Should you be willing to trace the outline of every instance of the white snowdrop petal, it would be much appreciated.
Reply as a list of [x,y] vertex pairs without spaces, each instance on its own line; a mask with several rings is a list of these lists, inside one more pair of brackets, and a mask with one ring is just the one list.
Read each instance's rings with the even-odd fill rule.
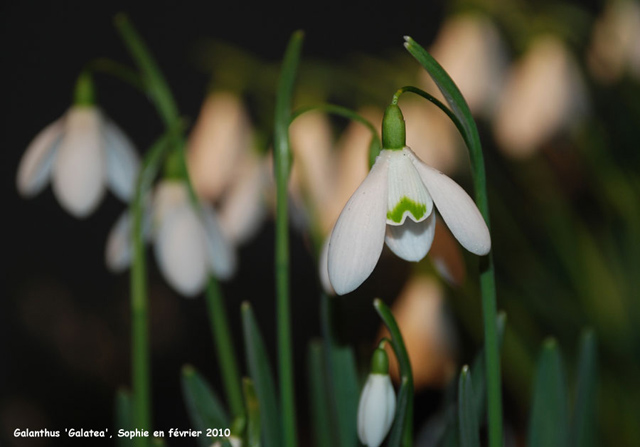
[[183,181],[169,180],[162,180],[157,185],[154,192],[153,203],[153,218],[156,223],[161,222],[166,217],[172,214],[176,208],[183,206],[190,200],[187,186]]
[[401,151],[387,151],[389,159],[387,224],[392,225],[403,225],[407,217],[416,222],[420,222],[426,219],[431,213],[433,204],[430,196],[411,161],[410,154],[404,149]]
[[378,374],[370,374],[360,399],[358,410],[358,435],[361,442],[369,447],[378,447],[382,442],[386,436],[392,424],[395,411],[395,394],[388,375]]
[[124,271],[130,265],[132,248],[131,233],[131,217],[129,212],[125,211],[118,219],[110,231],[107,240],[105,254],[105,260],[108,269],[116,273]]
[[412,159],[440,214],[454,236],[465,249],[477,255],[487,255],[491,248],[491,240],[488,228],[480,212],[472,199],[460,186],[447,176],[423,163],[414,155]]
[[163,219],[157,223],[155,246],[155,254],[158,265],[168,283],[181,294],[188,297],[193,297],[203,290],[208,273],[207,242],[201,222],[188,203],[183,203],[166,213]]
[[101,121],[100,112],[92,107],[72,107],[66,116],[64,134],[58,149],[53,169],[52,182],[53,191],[63,207],[74,216],[80,218],[85,217],[94,211],[104,194],[105,164],[103,145],[100,131]]
[[318,265],[319,272],[318,272],[321,285],[326,293],[330,295],[335,295],[335,291],[329,279],[328,268],[328,257],[329,243],[331,236],[331,232],[325,240],[322,246],[319,258]]
[[236,270],[236,254],[234,249],[223,233],[214,210],[209,204],[201,204],[203,226],[206,238],[206,247],[211,270],[217,278],[225,280],[233,276]]
[[217,92],[209,95],[203,104],[197,120],[189,138],[187,152],[187,161],[193,185],[199,196],[212,200],[217,200],[233,178],[234,171],[243,154],[250,148],[251,140],[251,133],[250,122],[243,105],[238,96],[225,92]]
[[43,190],[46,185],[51,173],[60,140],[61,140],[64,127],[64,116],[46,127],[36,135],[27,148],[19,164],[17,176],[17,188],[19,193],[24,197],[33,197]]
[[387,199],[387,184],[389,160],[384,150],[376,161],[369,174],[347,202],[334,227],[329,244],[328,263],[329,280],[337,294],[342,295],[355,290],[373,271],[383,248],[386,223]]
[[410,219],[400,226],[387,225],[385,239],[387,246],[399,257],[408,261],[417,262],[424,258],[431,247],[435,233],[435,213],[432,213],[427,219],[418,223],[414,222]]
[[107,168],[107,179],[109,186],[115,195],[122,201],[127,202],[132,198],[135,189],[135,185],[139,168],[139,158],[134,146],[130,140],[118,126],[106,119],[104,123],[103,135],[105,142]]
[[[132,219],[131,214],[127,209],[118,219],[110,231],[107,240],[105,254],[105,261],[108,269],[115,273],[123,272],[131,263],[133,249],[132,232]],[[151,208],[147,202],[143,210],[142,235],[144,241],[149,242],[151,231]]]
[[241,244],[252,238],[258,231],[266,215],[267,211],[263,196],[267,180],[267,175],[265,167],[257,157],[252,155],[245,160],[236,179],[232,183],[219,208],[219,218],[222,229],[227,238],[235,244]]

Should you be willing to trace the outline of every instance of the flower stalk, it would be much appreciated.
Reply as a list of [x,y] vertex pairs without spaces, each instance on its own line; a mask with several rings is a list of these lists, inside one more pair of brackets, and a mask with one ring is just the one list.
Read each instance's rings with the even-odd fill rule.
[[[193,203],[199,212],[199,205],[187,171],[184,150],[184,139],[179,112],[169,87],[156,62],[126,15],[120,14],[115,19],[116,27],[140,71],[144,86],[167,129],[179,129],[179,132],[171,132],[169,136],[171,149],[179,153],[179,163]],[[234,416],[238,417],[244,414],[244,408],[240,378],[230,333],[219,287],[214,277],[210,276],[206,290],[206,297],[210,315],[213,336],[228,403]],[[132,332],[141,339],[133,343],[137,346],[136,355],[140,356],[139,364],[134,363],[134,376],[149,375],[148,360],[148,343],[142,340],[149,335],[145,317],[134,318],[132,323],[139,324]],[[146,287],[132,287],[132,309],[139,313],[147,313],[147,294]],[[143,272],[138,275],[144,276],[144,252],[136,248],[134,256],[134,267],[137,263]],[[133,232],[142,245],[141,218],[137,226],[134,218]],[[151,399],[147,394],[143,395],[139,398]]]
[[277,310],[277,333],[280,397],[282,419],[283,447],[294,447],[296,443],[295,401],[291,336],[289,235],[288,226],[288,191],[287,186],[291,168],[291,154],[288,129],[291,121],[291,105],[295,80],[303,39],[303,33],[297,30],[290,39],[285,54],[276,97],[274,132],[274,165],[276,184],[275,274]]
[[[421,46],[410,37],[405,36],[405,47],[409,52],[427,71],[445,97],[450,109],[429,95],[414,88],[404,88],[426,98],[443,110],[452,120],[460,132],[469,151],[475,195],[475,202],[489,229],[490,225],[488,201],[486,186],[486,175],[481,144],[477,128],[467,104],[454,82],[436,60]],[[486,368],[489,447],[502,447],[502,414],[501,369],[498,347],[497,330],[497,310],[495,280],[492,251],[480,259],[480,287],[482,299]]]

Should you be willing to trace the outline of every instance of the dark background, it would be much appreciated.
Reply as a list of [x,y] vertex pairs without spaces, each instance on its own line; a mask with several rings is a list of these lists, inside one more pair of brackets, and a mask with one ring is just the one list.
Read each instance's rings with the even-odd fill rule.
[[[4,2],[0,8],[0,40],[2,60],[2,127],[0,133],[2,228],[2,293],[0,309],[0,427],[3,445],[79,445],[85,441],[62,438],[58,440],[13,439],[13,429],[108,429],[113,432],[113,398],[118,387],[129,385],[128,274],[112,275],[103,264],[106,234],[125,206],[109,195],[94,214],[82,222],[62,211],[49,188],[30,201],[19,197],[14,184],[18,163],[29,142],[43,127],[59,117],[70,105],[73,85],[84,64],[95,57],[107,57],[132,65],[112,25],[112,17],[121,10],[127,12],[155,55],[174,92],[181,112],[192,119],[197,115],[210,76],[193,64],[193,48],[204,39],[213,37],[236,45],[277,64],[294,29],[305,30],[304,58],[320,58],[340,63],[356,53],[380,55],[391,48],[400,49],[406,33],[425,45],[431,42],[444,11],[443,2],[391,3],[366,1],[359,4],[337,1],[285,3],[207,2]],[[156,429],[189,428],[179,389],[179,370],[184,363],[193,363],[220,389],[203,297],[187,300],[176,295],[159,276],[154,263],[150,261],[151,321],[154,416]],[[273,225],[267,222],[257,239],[240,251],[240,279],[224,284],[232,328],[239,337],[239,304],[245,298],[253,303],[273,352]],[[97,78],[99,105],[129,134],[141,152],[162,132],[162,125],[146,100],[127,85],[102,75]],[[294,338],[296,342],[297,377],[303,377],[304,349],[309,338],[318,334],[317,299],[300,295],[316,277],[305,239],[295,234],[292,241]],[[303,384],[297,383],[303,438],[305,417]],[[172,441],[170,445],[195,445],[194,440],[182,443]]]

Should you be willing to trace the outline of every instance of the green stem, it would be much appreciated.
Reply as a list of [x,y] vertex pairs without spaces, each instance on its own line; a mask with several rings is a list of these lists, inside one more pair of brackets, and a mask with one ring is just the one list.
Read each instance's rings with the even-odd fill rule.
[[[391,344],[399,366],[402,385],[401,384],[400,396],[404,396],[406,400],[403,402],[398,398],[398,405],[396,411],[396,423],[401,423],[401,438],[403,447],[412,447],[413,443],[413,403],[414,395],[412,370],[408,354],[400,330],[390,309],[381,299],[374,299],[374,307],[391,335]],[[401,415],[402,420],[398,420],[399,415]],[[395,435],[392,430],[391,438]],[[391,439],[390,444],[395,440]]]
[[137,72],[128,66],[107,58],[98,58],[91,61],[86,65],[86,69],[94,73],[101,73],[110,75],[127,83],[139,90],[145,92],[145,86],[143,81]]
[[[144,250],[143,225],[144,201],[168,147],[171,136],[168,132],[152,146],[145,156],[138,178],[134,200],[131,205],[132,223],[133,258],[131,270],[131,320],[132,351],[133,422],[136,428],[149,430],[151,426],[151,411],[149,351],[148,310],[148,299],[146,273],[146,262]],[[147,446],[147,437],[136,438],[136,445]]]
[[290,292],[289,287],[290,273],[288,221],[288,190],[287,185],[291,167],[291,156],[288,129],[291,118],[291,104],[296,73],[299,61],[303,37],[303,33],[299,31],[292,35],[285,53],[276,99],[274,131],[274,165],[276,181],[276,218],[275,241],[275,279],[277,307],[277,330],[280,397],[282,415],[283,447],[294,447],[296,443],[295,404],[290,314]]
[[209,277],[205,294],[210,318],[214,342],[225,389],[226,396],[228,401],[233,418],[242,417],[244,414],[242,391],[239,386],[240,382],[238,379],[240,376],[235,356],[223,299],[218,282],[213,277]]
[[[502,447],[502,413],[501,370],[496,329],[497,313],[495,278],[492,251],[480,260],[480,288],[482,299],[484,330],[488,404],[489,436],[490,447]],[[490,221],[484,161],[479,137],[475,123],[471,118],[465,126],[458,116],[442,103],[431,95],[415,87],[407,86],[398,90],[394,96],[392,103],[397,104],[400,95],[405,92],[417,94],[433,103],[449,116],[460,132],[469,150],[472,169],[476,204],[484,219],[490,229]]]
[[348,119],[359,122],[365,126],[371,133],[373,138],[379,138],[377,129],[371,122],[356,112],[348,108],[342,106],[331,104],[320,104],[301,108],[293,112],[291,118],[291,123],[302,114],[313,111],[319,111],[331,113],[342,116]]
[[[173,149],[179,151],[183,169],[184,179],[188,187],[193,206],[200,212],[200,206],[188,173],[184,148],[184,140],[179,112],[169,86],[152,55],[126,15],[120,13],[115,20],[116,26],[124,42],[142,74],[145,89],[150,97],[167,129],[179,128],[180,132],[171,132],[171,142]],[[242,396],[241,376],[238,372],[237,361],[228,325],[221,292],[215,279],[210,276],[207,288],[207,302],[211,319],[212,331],[222,377],[229,405],[234,416],[240,416],[244,414],[244,404]]]

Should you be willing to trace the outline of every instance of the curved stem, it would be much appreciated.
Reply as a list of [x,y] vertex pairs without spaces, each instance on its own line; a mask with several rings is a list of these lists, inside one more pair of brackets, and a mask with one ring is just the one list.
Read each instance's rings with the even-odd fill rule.
[[[478,130],[470,110],[457,86],[442,67],[427,51],[409,36],[405,36],[405,47],[409,52],[426,70],[444,96],[451,109],[448,111],[443,109],[440,102],[436,102],[420,93],[414,88],[405,90],[420,94],[439,106],[452,120],[462,135],[469,152],[474,185],[476,203],[489,229],[490,221],[484,161]],[[480,286],[482,301],[485,347],[488,418],[488,435],[490,447],[502,447],[503,441],[501,369],[498,346],[496,321],[497,311],[495,277],[492,251],[480,261]]]
[[[391,344],[399,366],[402,384],[400,389],[398,403],[396,411],[396,423],[401,423],[401,433],[396,435],[398,440],[401,439],[403,447],[412,447],[413,443],[413,401],[414,397],[413,380],[413,376],[409,357],[400,330],[390,309],[381,299],[374,299],[374,307],[391,335]],[[395,439],[391,439],[389,445],[393,445]],[[393,438],[396,428],[389,437]]]
[[281,402],[283,443],[284,447],[294,447],[296,443],[296,428],[293,365],[291,337],[289,277],[290,273],[288,219],[288,190],[287,186],[291,167],[291,156],[288,129],[291,118],[291,105],[296,74],[302,46],[303,33],[299,31],[292,35],[285,53],[276,99],[274,130],[274,166],[276,181],[276,223],[275,246],[275,270],[277,313],[277,328],[280,398]]
[[377,129],[371,122],[356,112],[348,108],[342,106],[331,104],[319,104],[317,105],[305,107],[297,110],[292,113],[290,123],[303,114],[312,111],[322,111],[339,115],[351,120],[359,122],[365,126],[371,133],[373,138],[379,138]]
[[85,69],[95,73],[108,74],[130,85],[140,91],[145,92],[145,86],[143,81],[137,72],[133,69],[116,61],[106,58],[98,58],[91,61],[86,65]]
[[[149,95],[167,129],[179,128],[181,132],[172,132],[170,136],[173,150],[179,151],[181,164],[183,169],[183,176],[188,188],[191,200],[196,210],[200,213],[200,206],[188,173],[184,149],[185,146],[180,117],[176,104],[170,89],[156,62],[126,15],[120,14],[114,20],[123,40],[139,68],[142,74],[145,89]],[[228,403],[234,416],[238,417],[244,414],[244,405],[240,377],[238,370],[237,362],[223,304],[222,296],[216,280],[210,275],[206,293],[210,316],[213,336]]]
[[[148,300],[146,270],[146,261],[144,253],[143,223],[144,201],[169,145],[172,135],[168,132],[155,143],[146,154],[139,173],[134,200],[131,206],[132,224],[133,258],[131,270],[131,329],[132,345],[131,351],[132,361],[133,417],[135,427],[145,430],[151,430],[151,406],[149,362]],[[146,437],[136,438],[135,444],[143,446],[148,444]]]

